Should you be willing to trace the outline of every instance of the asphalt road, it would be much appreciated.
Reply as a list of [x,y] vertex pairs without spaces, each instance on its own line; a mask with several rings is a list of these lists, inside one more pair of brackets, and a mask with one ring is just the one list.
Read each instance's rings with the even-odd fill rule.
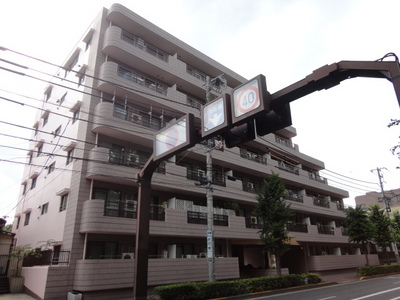
[[293,289],[293,291],[287,291],[283,293],[277,293],[273,292],[261,294],[251,295],[244,297],[232,298],[239,300],[243,299],[250,300],[270,300],[274,299],[285,300],[365,300],[400,300],[400,275],[396,275],[392,276],[389,276],[339,284],[327,285],[303,290]]

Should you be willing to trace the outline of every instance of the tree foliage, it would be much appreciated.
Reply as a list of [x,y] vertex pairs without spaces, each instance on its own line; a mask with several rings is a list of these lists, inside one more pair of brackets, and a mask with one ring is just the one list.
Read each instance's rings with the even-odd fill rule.
[[349,237],[349,242],[355,243],[359,243],[363,246],[366,259],[366,265],[369,266],[368,253],[368,244],[372,241],[374,234],[374,228],[369,218],[367,211],[363,209],[363,208],[360,204],[354,208],[353,207],[349,207],[346,212],[346,216],[345,223],[346,233]]
[[12,247],[10,252],[9,255],[9,260],[15,262],[15,267],[16,271],[14,277],[21,277],[22,268],[22,264],[25,257],[30,256],[30,255],[39,257],[40,255],[41,254],[35,252],[35,249],[32,248],[31,245],[27,244],[25,245],[21,245]]
[[286,189],[278,174],[273,174],[264,181],[261,191],[257,196],[258,204],[254,212],[256,216],[262,220],[262,227],[259,232],[261,241],[264,247],[264,251],[275,254],[277,270],[277,274],[281,275],[280,257],[288,250],[290,246],[288,242],[290,239],[286,226],[289,221],[293,219],[293,213],[290,209],[290,205],[285,202],[284,198]]
[[378,204],[372,204],[369,209],[369,217],[374,229],[373,234],[373,240],[376,245],[380,246],[388,260],[386,248],[390,246],[393,241],[393,238],[391,230],[391,223],[390,218],[386,215],[385,210],[381,208]]

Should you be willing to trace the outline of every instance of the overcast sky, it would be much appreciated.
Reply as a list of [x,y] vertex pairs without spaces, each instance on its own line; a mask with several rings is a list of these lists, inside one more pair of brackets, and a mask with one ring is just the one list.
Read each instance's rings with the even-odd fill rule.
[[[268,90],[273,93],[303,78],[324,65],[345,60],[377,60],[392,51],[400,56],[400,44],[398,19],[400,0],[284,0],[180,0],[124,1],[119,2],[163,29],[248,79],[260,74],[266,75]],[[292,119],[298,135],[294,140],[302,152],[323,161],[327,170],[324,174],[331,184],[349,191],[351,196],[345,202],[352,205],[356,196],[372,190],[379,191],[378,176],[372,169],[383,168],[385,190],[399,188],[400,170],[396,169],[400,161],[390,153],[390,148],[399,143],[400,126],[386,127],[391,119],[399,118],[399,106],[391,83],[384,79],[371,79],[357,78],[347,80],[332,89],[316,92],[291,103]],[[1,4],[2,16],[0,20],[0,46],[4,47],[57,64],[62,64],[103,6],[107,8],[116,1],[90,0],[48,1],[5,1]],[[27,154],[27,150],[15,150],[10,147],[28,149],[27,142],[7,135],[31,138],[31,132],[18,126],[32,127],[35,119],[36,110],[0,99],[0,216],[7,215],[12,218],[22,180],[22,168]],[[16,96],[15,93],[41,98],[45,83],[25,78],[0,70],[0,95],[34,105],[39,105],[36,101]],[[21,58],[17,61],[34,68],[43,66]],[[0,51],[0,59],[16,59],[6,51]]]

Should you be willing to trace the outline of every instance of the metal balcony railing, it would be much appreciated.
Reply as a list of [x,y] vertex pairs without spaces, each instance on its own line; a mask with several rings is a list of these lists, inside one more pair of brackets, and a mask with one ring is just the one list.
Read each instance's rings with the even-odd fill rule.
[[319,225],[318,228],[318,232],[319,234],[323,234],[334,235],[334,228],[328,225]]
[[267,159],[262,156],[262,155],[251,152],[245,149],[240,149],[240,156],[249,160],[255,161],[255,162],[263,164],[267,164]]
[[142,39],[135,36],[125,31],[122,31],[122,37],[121,35],[122,40],[123,40],[131,44],[148,53],[166,62],[168,61],[168,59],[169,55],[165,52],[154,46],[148,43]]
[[[147,156],[133,153],[126,153],[125,151],[121,151],[113,149],[110,149],[109,154],[109,163],[120,165],[137,168],[143,168],[144,164],[147,162],[148,158]],[[161,162],[155,172],[162,174],[166,174],[166,164],[165,162]]]
[[324,207],[326,208],[330,208],[330,202],[326,199],[322,197],[318,197],[314,196],[313,199],[313,204],[316,206]]
[[[117,217],[124,218],[137,219],[137,200],[127,200],[125,201],[105,201],[104,216]],[[157,205],[151,205],[150,212],[150,220],[165,221],[165,212],[164,208]]]
[[288,223],[287,225],[287,229],[288,231],[297,232],[301,232],[308,233],[308,228],[307,224],[297,223]]
[[[201,224],[206,225],[207,223],[207,213],[191,211],[187,211],[187,222],[191,224]],[[228,226],[229,224],[229,217],[226,215],[213,214],[213,224],[216,226]]]

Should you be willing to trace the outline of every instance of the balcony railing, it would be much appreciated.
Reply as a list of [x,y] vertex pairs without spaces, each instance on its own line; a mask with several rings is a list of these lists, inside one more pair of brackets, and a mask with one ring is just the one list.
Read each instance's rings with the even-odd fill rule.
[[[124,151],[120,151],[112,149],[110,149],[109,152],[109,163],[120,165],[137,168],[143,168],[144,164],[147,162],[148,158],[147,156],[137,154],[133,153],[127,153]],[[166,173],[166,166],[165,162],[161,162],[156,170],[157,173],[164,174]]]
[[308,172],[309,176],[309,178],[318,182],[320,182],[326,184],[327,184],[327,179],[314,172]]
[[133,71],[120,66],[118,68],[118,74],[119,76],[129,80],[145,87],[163,95],[167,95],[167,87],[149,79],[141,75],[137,74]]
[[35,255],[31,255],[27,257],[24,258],[23,262],[23,266],[26,267],[36,266],[55,265],[69,265],[70,257],[70,250],[63,250],[57,251],[49,250],[45,250],[43,251],[39,251],[37,256]]
[[152,116],[147,112],[142,112],[138,110],[131,107],[120,104],[115,103],[114,106],[113,116],[120,119],[125,120],[138,125],[152,129],[156,131],[160,130],[164,125],[164,124],[160,118]]
[[201,110],[201,108],[203,104],[200,100],[195,99],[189,96],[187,96],[186,104],[190,106],[199,110]]
[[280,161],[279,164],[279,169],[289,172],[294,174],[299,175],[299,168],[286,163],[282,161]]
[[294,149],[295,147],[293,145],[292,141],[288,139],[283,138],[279,136],[276,136],[276,142],[287,147]]
[[189,65],[188,64],[186,69],[187,73],[203,81],[204,82],[206,82],[206,77],[208,76],[204,73],[193,67]]
[[246,228],[248,228],[261,229],[263,224],[263,223],[262,219],[255,216],[251,216],[246,218]]
[[[119,217],[124,218],[137,219],[137,201],[133,200],[128,200],[126,201],[105,201],[104,216]],[[165,209],[157,205],[151,205],[150,212],[150,220],[165,221]]]
[[[198,181],[201,183],[205,183],[206,179],[206,172],[203,170],[193,170],[189,168],[187,168],[187,174],[186,178],[192,180]],[[212,184],[222,186],[226,186],[226,183],[224,174],[220,172],[213,170],[212,179]]]
[[[206,225],[207,223],[207,213],[200,212],[188,211],[187,213],[188,223],[195,224],[202,224]],[[213,224],[216,226],[229,226],[229,221],[228,223],[229,217],[226,215],[213,214]]]
[[302,203],[304,202],[303,197],[304,196],[299,196],[298,194],[294,193],[287,193],[285,198],[288,200],[297,202]]
[[318,232],[319,234],[323,234],[334,235],[334,228],[330,226],[326,225],[319,225],[318,228]]
[[308,228],[307,224],[297,223],[288,223],[287,225],[287,229],[288,231],[297,232],[301,232],[308,233]]
[[242,187],[243,191],[244,191],[257,194],[261,192],[261,187],[262,187],[261,183],[257,182],[247,181],[242,181]]
[[313,204],[317,206],[328,208],[330,208],[330,202],[324,198],[322,197],[318,197],[314,196],[313,199]]
[[251,152],[245,149],[240,148],[240,156],[249,160],[255,161],[255,162],[263,164],[267,164],[267,159],[262,156],[262,155]]
[[343,211],[347,210],[346,209],[346,206],[342,203],[340,202],[336,202],[337,206],[337,209]]
[[168,61],[168,57],[169,55],[165,52],[150,44],[146,42],[142,39],[135,36],[123,30],[122,35],[122,39],[127,42],[150,54],[162,60],[167,62]]

